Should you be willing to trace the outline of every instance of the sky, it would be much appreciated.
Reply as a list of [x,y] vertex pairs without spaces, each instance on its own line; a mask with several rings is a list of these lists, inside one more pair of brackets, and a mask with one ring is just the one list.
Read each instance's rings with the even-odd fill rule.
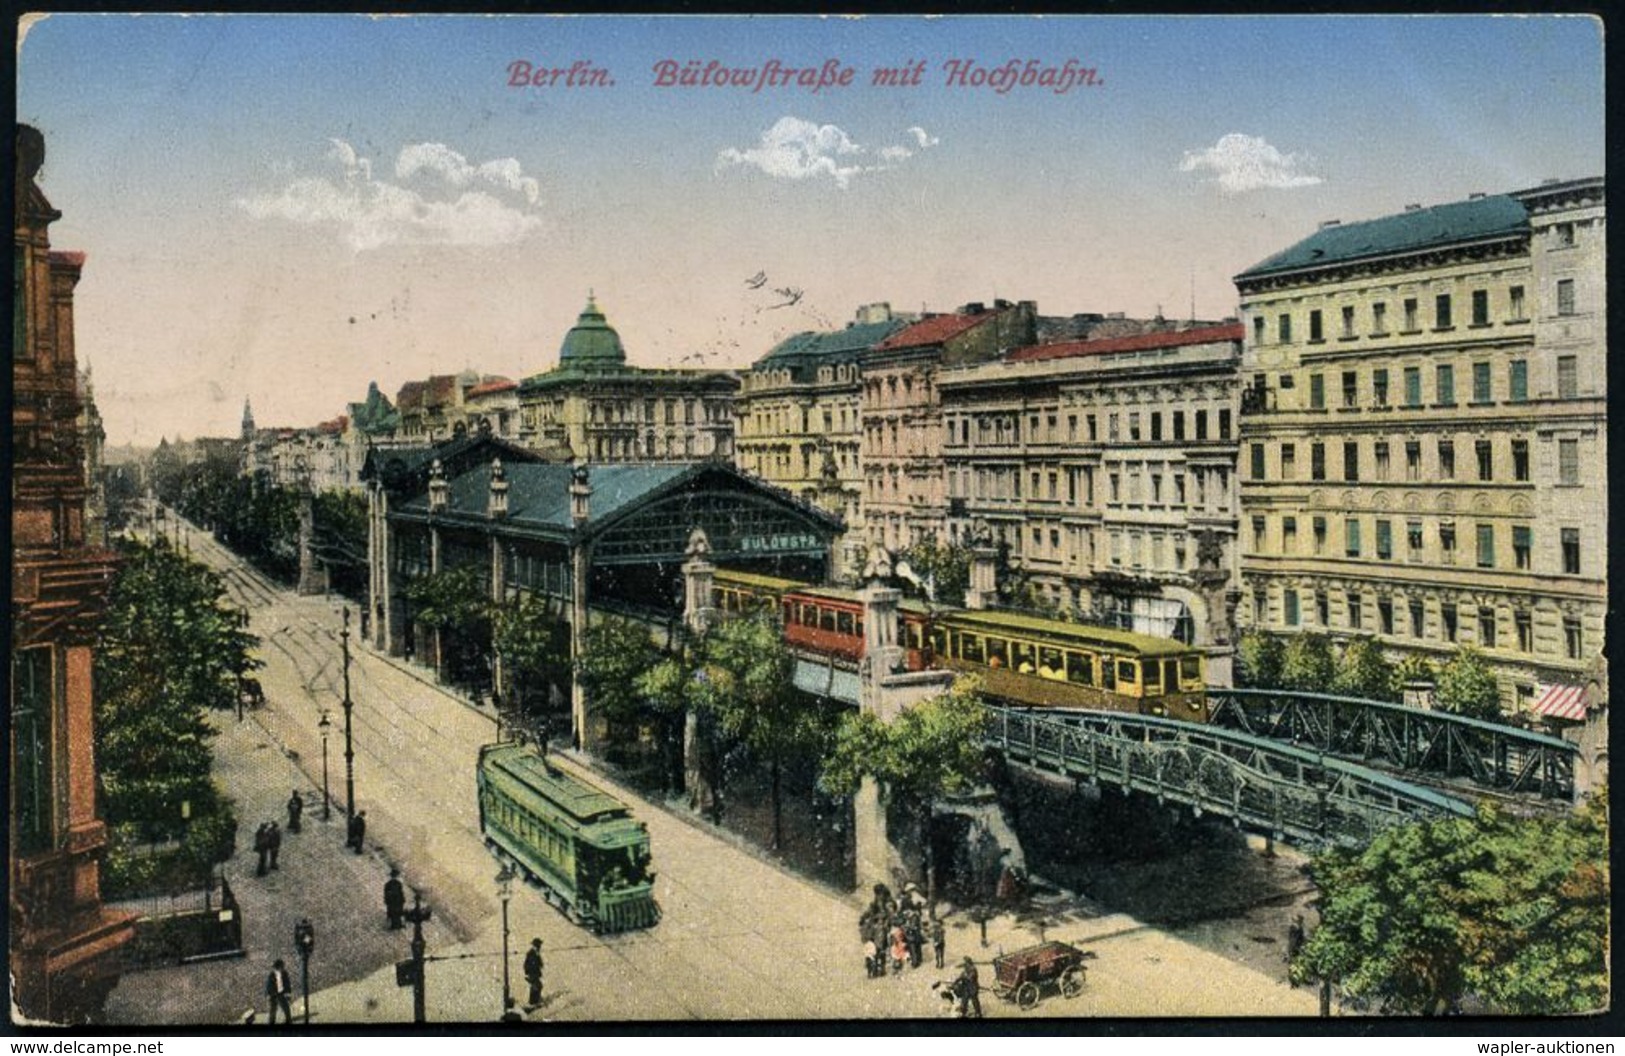
[[1044,315],[1101,312],[1217,319],[1237,312],[1232,276],[1337,218],[1346,223],[1434,203],[1605,173],[1602,27],[1587,17],[703,17],[54,15],[28,26],[18,52],[18,117],[46,134],[41,186],[63,217],[51,227],[52,246],[88,254],[75,302],[79,365],[90,365],[110,444],[236,433],[246,397],[260,425],[308,426],[335,416],[376,382],[391,399],[404,381],[467,369],[519,379],[556,366],[559,345],[592,291],[635,364],[744,368],[792,332],[843,327],[865,303],[944,312],[971,301],[1034,300]]

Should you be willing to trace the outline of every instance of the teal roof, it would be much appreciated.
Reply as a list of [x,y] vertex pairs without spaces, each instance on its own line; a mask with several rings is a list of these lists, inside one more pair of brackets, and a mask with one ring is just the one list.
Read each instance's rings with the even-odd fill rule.
[[579,315],[577,323],[566,335],[560,349],[560,369],[575,369],[591,371],[613,370],[625,366],[625,353],[617,332],[608,325],[605,317],[590,294],[588,303]]
[[851,324],[841,330],[820,332],[806,331],[791,336],[782,341],[753,364],[755,368],[794,368],[808,365],[824,359],[857,354],[873,346],[907,325],[904,320],[894,319],[877,323]]
[[1495,195],[1431,207],[1361,222],[1329,226],[1238,274],[1237,281],[1325,265],[1419,250],[1435,246],[1513,235],[1527,231],[1527,211],[1521,202],[1507,195]]

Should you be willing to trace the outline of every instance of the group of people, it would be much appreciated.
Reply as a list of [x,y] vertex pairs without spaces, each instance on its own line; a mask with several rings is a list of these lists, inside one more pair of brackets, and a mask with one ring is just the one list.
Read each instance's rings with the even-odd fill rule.
[[[256,831],[254,839],[254,849],[257,855],[256,876],[264,877],[269,870],[279,870],[278,857],[282,840],[282,831],[276,821],[261,823]],[[298,827],[290,822],[289,832],[299,832]]]
[[900,897],[894,898],[886,884],[875,884],[873,900],[860,917],[859,924],[860,936],[863,941],[866,975],[871,978],[884,977],[889,972],[900,975],[905,964],[916,969],[922,964],[925,941],[930,940],[937,968],[943,967],[945,956],[945,930],[942,922],[926,904],[915,884],[906,885]]

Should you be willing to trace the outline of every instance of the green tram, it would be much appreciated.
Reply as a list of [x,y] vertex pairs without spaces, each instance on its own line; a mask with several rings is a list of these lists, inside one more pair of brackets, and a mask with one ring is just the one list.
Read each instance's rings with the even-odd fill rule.
[[558,769],[530,747],[513,741],[481,747],[476,778],[481,830],[487,844],[498,857],[510,861],[542,886],[546,898],[575,922],[601,933],[650,927],[658,923],[662,912],[652,893],[654,879],[646,825],[632,817],[627,806],[609,794]]

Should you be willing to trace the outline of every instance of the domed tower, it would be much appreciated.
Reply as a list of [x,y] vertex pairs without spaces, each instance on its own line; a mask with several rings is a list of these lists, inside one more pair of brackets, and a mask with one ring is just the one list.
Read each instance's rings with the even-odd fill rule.
[[245,397],[245,401],[241,425],[241,438],[245,441],[250,441],[254,438],[255,430],[255,423],[249,399]]
[[559,369],[582,372],[603,373],[619,371],[625,367],[625,352],[617,332],[609,326],[590,292],[587,304],[579,316],[577,323],[566,335],[560,349]]

